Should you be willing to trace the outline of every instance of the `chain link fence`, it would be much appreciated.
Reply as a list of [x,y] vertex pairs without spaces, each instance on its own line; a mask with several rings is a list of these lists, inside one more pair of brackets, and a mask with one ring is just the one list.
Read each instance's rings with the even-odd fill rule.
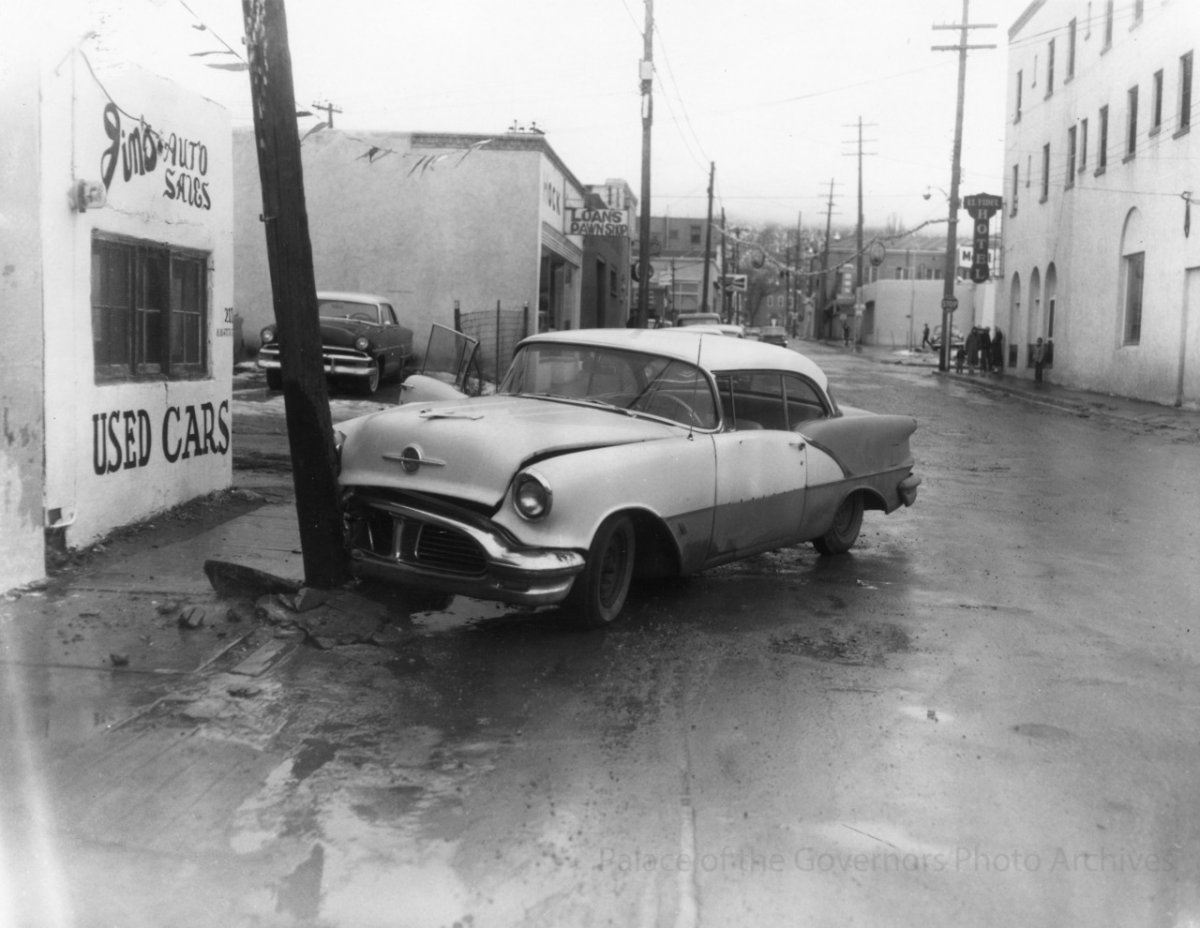
[[484,377],[498,383],[508,368],[518,342],[531,333],[528,304],[519,309],[503,309],[499,300],[495,308],[490,310],[463,312],[456,303],[454,313],[456,330],[479,341],[478,355]]

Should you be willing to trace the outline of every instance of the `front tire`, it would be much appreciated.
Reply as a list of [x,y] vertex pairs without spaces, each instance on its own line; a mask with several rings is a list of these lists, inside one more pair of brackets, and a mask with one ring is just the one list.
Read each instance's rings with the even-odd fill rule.
[[282,390],[283,386],[282,374],[280,370],[274,369],[268,369],[266,372],[266,381],[268,389],[274,391]]
[[597,531],[590,547],[583,572],[575,580],[567,604],[580,624],[589,627],[605,626],[615,620],[624,606],[633,576],[635,559],[635,534],[632,520],[627,515],[615,515],[605,520]]
[[829,556],[846,552],[854,545],[861,530],[864,509],[862,495],[854,494],[844,500],[836,512],[832,526],[824,535],[813,540],[813,545],[820,554]]
[[358,385],[360,393],[365,396],[372,396],[378,391],[382,378],[382,360],[375,362],[369,375],[360,379]]

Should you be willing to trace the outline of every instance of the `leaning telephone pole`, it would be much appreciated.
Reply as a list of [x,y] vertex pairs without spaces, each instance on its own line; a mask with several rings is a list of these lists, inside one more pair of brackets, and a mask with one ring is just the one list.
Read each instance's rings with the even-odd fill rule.
[[322,361],[322,349],[312,254],[306,208],[284,0],[242,0],[262,195],[264,225],[275,316],[278,328],[286,415],[305,577],[308,585],[328,589],[350,580],[349,564],[342,538],[342,520],[330,408]]
[[641,85],[642,134],[641,197],[639,224],[638,297],[637,327],[645,327],[649,314],[651,187],[651,130],[653,118],[652,106],[653,54],[653,0],[645,0],[644,55],[639,65]]
[[959,198],[967,52],[974,49],[992,49],[995,45],[968,45],[968,33],[970,29],[995,28],[995,24],[969,24],[969,0],[963,0],[962,23],[955,25],[933,26],[934,29],[958,29],[960,33],[958,45],[931,47],[935,51],[955,51],[959,53],[957,88],[956,119],[952,155],[952,166],[948,221],[948,228],[944,270],[944,284],[942,306],[942,332],[939,356],[939,370],[945,372],[949,370],[952,312],[958,307],[954,291],[957,263],[957,213],[959,209]]

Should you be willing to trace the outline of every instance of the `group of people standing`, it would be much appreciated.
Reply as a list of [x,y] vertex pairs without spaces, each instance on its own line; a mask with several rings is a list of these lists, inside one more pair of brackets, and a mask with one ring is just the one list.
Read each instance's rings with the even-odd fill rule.
[[[1004,335],[999,327],[974,326],[962,345],[954,345],[956,372],[962,373],[965,366],[971,374],[977,370],[984,373],[1004,373]],[[933,347],[927,324],[923,334],[922,349],[926,346]]]
[[969,373],[974,373],[977,368],[982,373],[1004,373],[1004,335],[999,327],[995,327],[993,336],[991,326],[974,326],[963,343],[956,352],[956,370],[961,373],[965,364]]

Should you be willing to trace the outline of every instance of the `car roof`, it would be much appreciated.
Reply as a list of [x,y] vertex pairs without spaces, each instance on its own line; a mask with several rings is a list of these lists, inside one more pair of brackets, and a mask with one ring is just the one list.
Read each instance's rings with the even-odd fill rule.
[[826,375],[814,361],[792,350],[754,340],[741,339],[705,332],[690,332],[687,327],[671,329],[578,329],[543,333],[526,338],[521,344],[540,343],[574,344],[642,351],[695,363],[710,371],[730,371],[763,369],[793,372],[810,378],[824,390],[829,389]]
[[317,295],[318,300],[331,300],[351,302],[374,303],[386,303],[390,305],[392,301],[384,296],[362,292],[318,290]]

